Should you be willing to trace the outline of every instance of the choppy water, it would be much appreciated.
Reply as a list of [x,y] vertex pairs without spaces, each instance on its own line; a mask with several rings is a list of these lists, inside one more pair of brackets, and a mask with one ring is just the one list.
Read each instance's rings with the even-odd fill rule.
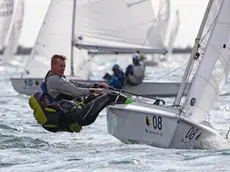
[[[10,74],[0,69],[0,156],[0,171],[9,172],[41,172],[45,171],[50,172],[70,172],[79,171],[89,172],[93,171],[104,172],[119,171],[123,172],[144,171],[162,171],[167,172],[188,171],[192,172],[199,171],[230,171],[230,149],[192,150],[186,150],[166,149],[156,148],[144,145],[126,145],[117,140],[107,133],[106,118],[105,110],[102,112],[94,124],[83,129],[81,133],[77,134],[67,133],[50,133],[41,128],[35,121],[29,108],[27,103],[28,97],[15,92],[11,86],[10,82],[6,79]],[[219,98],[219,102],[215,104],[214,109],[211,113],[210,119],[214,127],[220,132],[225,133],[230,124],[230,96],[226,95]],[[188,55],[184,56],[176,56],[170,57],[171,62],[162,62],[160,66],[152,69],[148,69],[148,78],[153,80],[168,73],[185,62]],[[182,71],[178,71],[172,74],[166,79],[177,80],[182,75]],[[230,92],[230,83],[228,82],[224,89],[224,93]]]

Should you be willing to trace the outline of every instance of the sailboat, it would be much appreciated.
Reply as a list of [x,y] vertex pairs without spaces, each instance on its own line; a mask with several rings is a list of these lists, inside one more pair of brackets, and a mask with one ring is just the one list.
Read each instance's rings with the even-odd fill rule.
[[[229,16],[230,0],[209,0],[198,34],[195,40],[194,46],[181,83],[180,88],[173,104],[171,105],[159,105],[136,102],[126,105],[112,105],[107,108],[107,124],[108,132],[113,136],[125,143],[136,143],[149,145],[162,148],[175,148],[179,149],[190,148],[208,148],[218,146],[225,146],[229,147],[229,142],[215,130],[213,126],[206,119],[210,112],[214,103],[217,99],[224,84],[229,74],[230,64],[230,52],[229,48],[230,40],[230,20]],[[184,91],[186,81],[191,79],[191,85],[187,96],[182,99],[182,95]],[[199,65],[195,69],[195,64]],[[218,145],[213,146],[214,143]]]
[[[30,95],[40,90],[40,85],[46,73],[49,69],[50,59],[53,54],[62,54],[68,57],[67,59],[66,74],[70,79],[85,82],[102,82],[102,80],[90,80],[92,57],[88,55],[88,50],[99,52],[108,52],[118,54],[134,53],[136,52],[165,54],[167,49],[157,44],[152,44],[146,40],[149,31],[154,32],[158,30],[151,30],[155,19],[151,2],[150,0],[86,0],[82,1],[58,0],[52,0],[50,4],[32,51],[31,57],[28,62],[25,68],[25,72],[19,76],[15,76],[11,78],[12,85],[16,91],[22,94]],[[145,82],[137,86],[126,85],[124,89],[131,93],[135,93],[143,95],[164,96],[175,96],[179,88],[180,83],[174,82]],[[64,12],[60,13],[60,9],[66,9]]]
[[17,63],[16,59],[15,54],[17,51],[19,38],[20,36],[22,26],[24,14],[24,0],[17,0],[17,3],[14,10],[13,15],[11,26],[9,30],[9,35],[6,45],[6,47],[3,54],[3,64],[4,66],[9,65],[15,65],[19,63],[19,60]]
[[4,0],[0,0],[0,7],[1,5],[0,12],[0,49],[3,49],[4,47],[5,42],[6,38],[10,25],[13,13],[14,5],[14,0],[10,0],[6,1]]

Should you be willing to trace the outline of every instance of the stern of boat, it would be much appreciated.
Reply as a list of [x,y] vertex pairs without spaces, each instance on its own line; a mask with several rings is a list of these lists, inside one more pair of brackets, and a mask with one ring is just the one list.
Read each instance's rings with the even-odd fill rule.
[[35,93],[36,92],[41,91],[40,87],[40,83],[41,84],[43,79],[41,78],[11,78],[11,83],[15,91],[19,93],[20,94],[31,95]]

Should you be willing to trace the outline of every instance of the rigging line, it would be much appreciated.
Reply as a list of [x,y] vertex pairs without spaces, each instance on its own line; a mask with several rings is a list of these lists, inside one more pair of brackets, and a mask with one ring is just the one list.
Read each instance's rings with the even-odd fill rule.
[[183,67],[187,65],[187,63],[186,63],[181,66],[173,70],[158,78],[153,81],[154,82],[158,81],[159,80],[172,73]]
[[157,15],[148,33],[142,45],[142,49],[143,48],[146,42],[148,37],[149,37],[150,33],[153,28],[153,27],[157,21],[157,20],[159,17],[162,9],[166,1],[167,0],[164,0],[163,4],[161,6],[160,10],[159,10]]
[[108,89],[116,91],[121,91],[121,92],[129,94],[134,96],[138,96],[151,99],[156,100],[163,100],[156,97],[154,97],[150,95],[144,95],[131,92],[119,89],[113,87],[109,87]]
[[215,22],[217,18],[217,13],[213,21],[207,31],[204,35],[203,38],[200,39],[200,43],[199,44],[203,42],[205,38],[208,34],[212,28],[214,24],[214,22]]

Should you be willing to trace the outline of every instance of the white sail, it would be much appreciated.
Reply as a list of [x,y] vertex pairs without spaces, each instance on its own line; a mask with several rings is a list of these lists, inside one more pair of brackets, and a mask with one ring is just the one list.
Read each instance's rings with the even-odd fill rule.
[[[42,76],[46,73],[49,68],[50,62],[51,57],[55,54],[64,54],[67,58],[67,70],[69,69],[70,59],[71,36],[71,32],[72,22],[71,20],[73,11],[72,12],[73,6],[73,1],[64,0],[59,3],[58,1],[52,0],[49,6],[45,17],[39,32],[32,51],[31,57],[27,64],[26,68],[26,72],[34,76]],[[60,10],[59,9],[67,9],[61,13],[57,11]]]
[[228,0],[215,0],[211,8],[206,25],[207,26],[202,35],[204,39],[201,38],[202,43],[201,46],[201,54],[204,46],[204,53],[196,73],[193,79],[192,85],[190,89],[190,93],[185,102],[185,107],[186,117],[190,118],[198,122],[203,121],[210,111],[213,104],[217,99],[221,88],[225,82],[227,77],[229,73],[230,63],[230,51],[228,47],[230,44],[230,9],[229,11],[230,1]]
[[[100,47],[104,50],[109,49],[120,50],[124,51],[130,49],[134,52],[145,47],[148,50],[161,50],[163,54],[165,51],[164,47],[150,43],[146,41],[149,29],[152,27],[154,20],[154,15],[150,0],[139,1],[137,0],[105,0],[80,0],[76,1],[68,0],[52,0],[49,7],[32,52],[32,56],[26,67],[27,74],[31,74],[33,76],[44,76],[45,69],[49,70],[50,59],[53,54],[62,54],[67,56],[66,74],[71,74],[71,65],[73,65],[75,70],[74,74],[78,76],[83,76],[85,78],[88,74],[89,70],[83,70],[83,66],[91,60],[86,56],[82,56],[82,52],[76,48],[73,49],[72,42],[79,48],[91,47],[90,48]],[[73,56],[75,60],[71,60],[72,55],[70,51],[74,50]],[[64,11],[60,13],[60,9],[65,9]]]
[[13,12],[14,4],[14,0],[0,0],[0,49],[3,49],[5,42],[6,38],[10,25]]
[[176,37],[178,33],[180,22],[179,12],[177,9],[176,14],[176,15],[174,19],[171,23],[171,28],[169,28],[169,35],[167,40],[166,41],[167,48],[168,50],[168,54],[171,54],[172,52],[174,43],[176,39]]
[[168,0],[160,0],[159,7],[158,7],[160,11],[158,20],[158,24],[161,31],[161,36],[163,41],[165,41],[167,34],[169,31],[169,23],[171,12],[170,1]]
[[19,39],[23,22],[24,12],[24,0],[18,0],[17,4],[16,5],[15,9],[13,13],[13,16],[10,30],[9,31],[9,37],[6,44],[6,47],[3,54],[3,63],[6,64],[12,64],[15,59],[15,58],[14,54],[17,52],[18,44]]
[[[83,0],[81,1],[77,1],[76,16],[76,27],[75,25],[76,30],[75,34],[76,38],[80,37],[84,39],[78,40],[78,44],[85,44],[102,46],[105,45],[106,47],[111,46],[121,46],[129,48],[134,47],[134,48],[145,47],[153,48],[158,49],[164,49],[163,43],[160,45],[146,41],[148,36],[148,34],[153,25],[155,17],[154,14],[151,1],[149,0],[105,0],[95,0],[91,1],[87,0]],[[154,39],[158,39],[159,35],[154,38]]]

